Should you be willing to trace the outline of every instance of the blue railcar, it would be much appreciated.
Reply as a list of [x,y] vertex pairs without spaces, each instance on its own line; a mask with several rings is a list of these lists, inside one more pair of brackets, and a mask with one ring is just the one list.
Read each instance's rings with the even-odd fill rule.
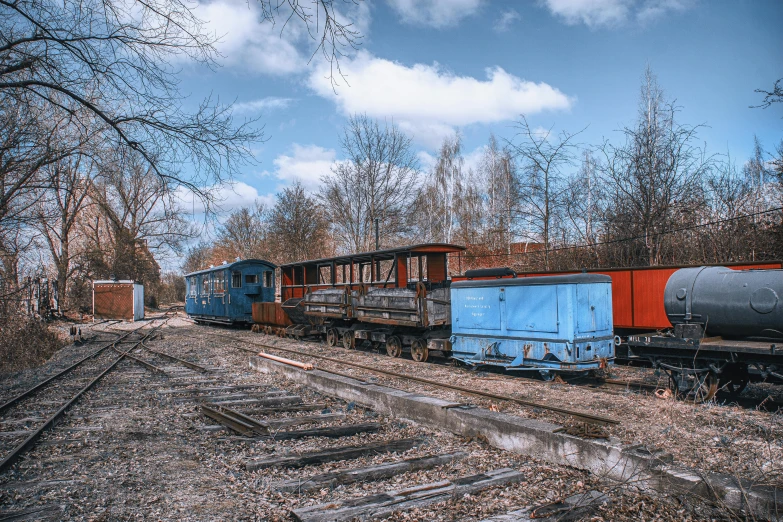
[[225,324],[252,324],[252,304],[256,302],[275,302],[275,273],[276,265],[267,261],[255,259],[248,259],[220,265],[194,272],[185,275],[186,283],[186,313],[197,322],[207,322]]
[[457,281],[451,285],[452,337],[452,356],[470,366],[495,365],[504,367],[508,370],[527,370],[540,371],[545,378],[553,377],[555,373],[584,371],[604,367],[614,359],[611,282],[610,277],[596,274],[577,274],[573,275]]

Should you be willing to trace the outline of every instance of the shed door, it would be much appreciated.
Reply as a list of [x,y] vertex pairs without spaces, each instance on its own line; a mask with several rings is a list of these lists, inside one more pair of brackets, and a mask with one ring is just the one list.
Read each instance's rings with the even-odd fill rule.
[[456,308],[456,315],[457,329],[473,329],[500,330],[501,319],[500,314],[500,289],[496,287],[492,288],[462,288],[452,293],[452,306]]

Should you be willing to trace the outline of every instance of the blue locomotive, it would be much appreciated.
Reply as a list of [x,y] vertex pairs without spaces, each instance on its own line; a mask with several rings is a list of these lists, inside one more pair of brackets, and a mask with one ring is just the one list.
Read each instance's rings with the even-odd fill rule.
[[267,261],[256,259],[246,259],[211,267],[207,269],[193,272],[185,275],[186,283],[186,313],[198,323],[204,322],[224,324],[252,324],[252,303],[275,301],[275,273],[276,265]]
[[573,274],[575,275],[511,278],[477,279],[457,281],[451,285],[452,345],[452,357],[470,366],[495,365],[504,367],[508,370],[525,370],[540,371],[544,378],[553,377],[555,373],[591,370],[606,366],[614,357],[611,280],[609,276],[593,274]]

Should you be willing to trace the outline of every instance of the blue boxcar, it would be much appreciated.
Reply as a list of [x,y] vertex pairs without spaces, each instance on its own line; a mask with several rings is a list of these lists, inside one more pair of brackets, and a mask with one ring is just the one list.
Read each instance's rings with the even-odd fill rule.
[[275,298],[275,264],[254,258],[220,265],[207,269],[186,274],[186,313],[198,322],[209,322],[225,324],[252,323],[252,303],[257,302],[273,302]]
[[572,372],[601,368],[614,359],[611,282],[609,276],[592,274],[571,275],[485,280],[470,280],[454,282],[451,287],[452,312],[452,357],[470,365],[498,365],[510,370],[528,369],[540,371],[545,378],[560,372]]

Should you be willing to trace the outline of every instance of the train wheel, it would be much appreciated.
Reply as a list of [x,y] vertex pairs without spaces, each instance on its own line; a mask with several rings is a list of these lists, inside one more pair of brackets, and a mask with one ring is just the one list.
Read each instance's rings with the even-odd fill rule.
[[418,362],[426,362],[429,354],[427,344],[424,339],[417,339],[412,342],[411,348],[411,354],[413,359]]
[[392,336],[387,339],[386,344],[386,348],[387,354],[391,357],[400,357],[402,353],[402,344],[400,339],[396,336]]
[[686,374],[673,371],[670,375],[671,383],[671,388],[675,395],[682,399],[696,403],[702,403],[707,402],[713,398],[717,392],[718,388],[718,378],[711,372],[703,372],[699,374]]
[[355,349],[355,338],[353,332],[349,330],[344,333],[342,340],[344,348],[349,349]]
[[337,342],[337,331],[336,333],[334,329],[328,329],[326,335],[326,340],[328,347],[332,347],[336,346]]
[[723,369],[718,380],[718,389],[733,394],[740,394],[746,387],[749,382],[750,378],[747,366],[737,363],[732,363],[726,365]]

